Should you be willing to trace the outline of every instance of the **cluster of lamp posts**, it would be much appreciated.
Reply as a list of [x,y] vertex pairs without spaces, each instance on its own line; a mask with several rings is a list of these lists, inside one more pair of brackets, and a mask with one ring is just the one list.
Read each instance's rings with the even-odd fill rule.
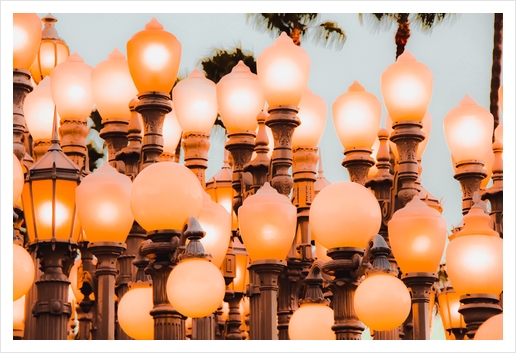
[[[192,339],[214,339],[213,321],[223,301],[229,303],[229,315],[223,330],[226,339],[244,339],[246,329],[251,339],[359,339],[366,324],[378,339],[428,339],[436,275],[445,246],[447,231],[440,204],[422,187],[419,177],[420,160],[430,131],[431,117],[427,112],[434,79],[429,69],[406,51],[381,76],[382,97],[388,113],[387,130],[380,129],[381,102],[356,81],[333,103],[333,121],[344,149],[343,166],[347,168],[352,182],[329,183],[317,176],[318,146],[326,119],[326,103],[307,88],[310,57],[284,33],[257,57],[257,76],[241,61],[216,86],[197,69],[175,86],[182,44],[154,18],[127,42],[127,60],[118,49],[93,69],[74,52],[71,56],[52,25],[57,20],[48,14],[42,36],[41,20],[36,14],[14,14],[14,128],[14,300],[30,296],[25,323],[36,339],[66,339],[68,320],[73,313],[79,320],[78,338],[117,339],[185,339],[185,318],[192,318]],[[492,145],[493,115],[467,97],[445,117],[445,134],[463,190],[464,226],[452,234],[446,251],[448,284],[438,297],[445,328],[452,338],[501,338],[502,246],[502,139],[501,124]],[[90,174],[86,156],[86,122],[94,104],[104,120],[101,134],[109,149],[108,161]],[[232,158],[212,180],[205,182],[210,130],[219,113],[230,137],[225,146]],[[172,161],[180,136],[183,140],[185,166]],[[29,240],[25,251],[19,232],[23,219]],[[270,156],[267,131],[270,127],[275,144]],[[314,261],[311,239],[315,240],[319,260]],[[479,196],[491,203],[490,215]],[[35,261],[41,266],[35,283]],[[119,307],[115,316],[115,288]],[[27,145],[29,131],[35,144]],[[32,92],[31,73],[37,86]],[[75,259],[79,247],[82,261]],[[72,294],[79,305],[70,304]]]

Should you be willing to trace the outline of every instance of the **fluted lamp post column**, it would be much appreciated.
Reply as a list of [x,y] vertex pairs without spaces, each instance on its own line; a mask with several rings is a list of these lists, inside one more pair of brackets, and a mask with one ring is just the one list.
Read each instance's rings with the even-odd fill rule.
[[446,222],[439,212],[432,208],[415,196],[405,207],[395,212],[388,224],[388,231],[390,243],[394,256],[403,274],[402,279],[411,292],[412,300],[413,338],[417,340],[430,340],[430,295],[434,284],[438,279],[436,272],[443,254],[446,241]]
[[332,300],[335,322],[332,328],[336,335],[337,340],[359,340],[365,327],[359,320],[354,309],[353,300],[358,283],[357,270],[362,256],[370,238],[379,231],[381,220],[381,211],[376,199],[370,191],[361,185],[353,182],[337,182],[322,189],[314,200],[310,209],[310,223],[313,237],[321,244],[328,249],[328,255],[332,260],[325,263],[322,269],[327,274],[334,277],[330,286],[333,296]]
[[368,174],[369,168],[374,165],[374,161],[371,155],[371,148],[375,140],[376,134],[380,126],[381,114],[381,103],[374,95],[368,92],[356,81],[349,88],[347,92],[338,97],[332,106],[334,127],[344,148],[344,153],[345,157],[342,164],[348,171],[350,176],[351,181],[364,185]]
[[29,71],[38,51],[41,39],[41,20],[35,13],[15,13],[13,16],[13,151],[19,160],[22,161],[26,153],[24,145],[25,122],[23,109],[25,97],[33,88],[30,82],[31,75]]
[[172,95],[177,118],[183,132],[183,142],[185,166],[192,170],[197,176],[202,186],[205,187],[205,171],[208,165],[208,151],[210,146],[209,137],[209,133],[217,117],[218,106],[217,108],[216,86],[215,83],[209,80],[196,67],[188,77],[177,84],[172,91]]
[[414,195],[418,195],[420,190],[416,182],[418,178],[418,164],[416,152],[421,141],[426,138],[422,130],[422,121],[427,111],[431,98],[433,82],[433,75],[427,66],[417,61],[408,50],[398,57],[397,62],[387,67],[381,76],[381,88],[383,100],[388,113],[393,121],[393,132],[389,139],[396,144],[399,156],[396,172],[399,208],[403,206],[411,200]]
[[454,289],[460,296],[461,305],[459,311],[466,323],[467,335],[470,339],[474,337],[479,326],[489,318],[502,312],[499,302],[499,297],[503,289],[503,242],[498,233],[489,226],[490,218],[483,209],[477,195],[477,202],[464,217],[464,226],[460,231],[453,234],[446,250],[446,256],[447,262],[446,267],[450,282]]
[[162,132],[164,116],[171,111],[170,98],[170,92],[176,80],[181,56],[181,45],[174,35],[164,30],[163,26],[153,17],[143,30],[135,34],[127,43],[127,56],[130,74],[138,91],[139,102],[135,110],[142,115],[144,126],[144,133],[142,151],[142,168],[159,161],[159,157],[163,151],[163,139]]
[[[260,281],[260,305],[258,313],[251,311],[251,315],[259,315],[260,329],[257,337],[251,336],[251,339],[271,340],[278,339],[277,330],[277,303],[278,277],[283,270],[286,264],[285,260],[295,235],[296,225],[296,209],[285,196],[280,194],[266,182],[259,191],[245,200],[239,211],[239,219],[240,231],[251,260],[250,270],[258,274]],[[255,322],[251,317],[251,323]],[[251,333],[257,333],[253,329]]]
[[36,318],[36,339],[53,340],[67,340],[67,330],[68,320],[72,311],[68,298],[69,284],[68,275],[76,254],[76,246],[75,242],[81,229],[77,216],[75,204],[75,191],[80,181],[80,171],[77,167],[61,150],[57,133],[56,115],[54,115],[54,131],[48,152],[36,163],[29,169],[22,197],[25,219],[32,250],[36,252],[40,262],[43,274],[37,282],[37,300],[33,308],[33,313]]
[[298,113],[298,105],[305,90],[308,80],[310,64],[310,58],[303,49],[295,45],[286,33],[282,32],[273,45],[264,49],[257,59],[257,71],[264,95],[269,107],[269,115],[266,121],[266,125],[271,128],[274,136],[274,150],[272,156],[271,184],[279,193],[289,196],[292,186],[292,178],[288,172],[292,164],[292,149],[291,140],[294,129],[301,124],[296,114]]
[[485,163],[488,153],[491,153],[491,141],[493,133],[493,115],[486,109],[477,105],[467,94],[457,107],[451,110],[444,118],[444,131],[447,143],[451,153],[457,169],[454,176],[461,184],[463,194],[462,209],[463,215],[467,214],[470,208],[473,204],[473,197],[474,193],[479,191],[481,182],[487,175],[483,167]]
[[142,246],[142,254],[151,260],[145,272],[151,275],[153,286],[153,298],[154,306],[151,312],[155,322],[154,339],[185,339],[184,317],[170,304],[166,289],[168,277],[177,262],[171,257],[179,245],[179,238],[186,219],[194,214],[197,218],[201,212],[203,201],[203,190],[196,176],[185,166],[172,162],[161,162],[150,165],[141,171],[134,180],[131,192],[131,208],[135,219],[147,232],[147,239]]

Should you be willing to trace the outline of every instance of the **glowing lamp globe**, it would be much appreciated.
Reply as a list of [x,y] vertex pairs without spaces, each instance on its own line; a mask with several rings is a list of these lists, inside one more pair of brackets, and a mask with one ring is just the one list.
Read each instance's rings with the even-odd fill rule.
[[338,136],[345,150],[357,148],[371,148],[377,135],[380,126],[381,116],[381,103],[374,95],[368,92],[356,81],[349,87],[347,92],[338,97],[332,106],[333,120]]
[[495,315],[490,318],[480,325],[473,339],[476,340],[503,340],[503,313]]
[[366,326],[375,331],[386,331],[394,329],[403,324],[410,312],[411,308],[411,299],[409,291],[402,281],[393,275],[382,273],[370,274],[357,288],[354,297],[354,306],[357,316]]
[[466,325],[464,321],[463,317],[458,310],[460,306],[460,295],[451,287],[445,287],[437,297],[443,326],[445,330],[450,330],[458,328],[466,328]]
[[500,122],[498,126],[497,127],[494,132],[495,134],[495,140],[500,141],[503,145],[503,122]]
[[13,301],[13,330],[16,331],[16,330],[23,331],[25,327],[24,325],[25,317],[25,299],[26,299],[25,295],[15,301]]
[[137,89],[140,94],[151,91],[165,92],[168,94],[171,90],[176,80],[181,58],[181,44],[174,35],[164,30],[164,27],[153,17],[142,31],[135,33],[127,43],[127,55],[129,68],[132,78]]
[[181,137],[182,132],[177,117],[173,107],[173,109],[170,113],[166,114],[163,124],[163,136],[164,142],[163,151],[171,154],[175,154],[177,146]]
[[503,117],[503,85],[501,85],[498,91],[499,102],[499,106]]
[[95,66],[91,73],[91,82],[94,101],[103,121],[118,120],[122,120],[129,121],[131,114],[129,107],[129,103],[138,93],[130,74],[127,59],[118,49],[114,49],[112,53],[108,56],[107,60],[101,62]]
[[73,292],[74,296],[77,301],[77,302],[81,302],[84,298],[84,296],[80,290],[78,286],[78,272],[80,267],[82,263],[82,259],[76,259],[70,271],[69,278],[71,288]]
[[190,258],[182,261],[173,269],[169,276],[167,283],[167,294],[170,302],[177,311],[186,316],[194,318],[199,318],[209,315],[217,310],[223,300],[225,293],[225,282],[221,272],[214,264],[205,259],[199,258]]
[[195,68],[188,77],[177,84],[172,91],[174,106],[179,123],[183,132],[200,132],[209,133],[217,117],[218,108],[217,101],[216,84],[212,81],[207,79],[203,73],[199,69]]
[[[378,169],[376,165],[377,161],[377,156],[380,144],[380,140],[379,140],[378,136],[377,136],[371,148],[372,151],[371,156],[374,160],[375,164],[370,168],[369,169],[368,174],[368,178],[374,178],[378,172]],[[386,134],[387,133],[387,129],[381,129],[384,130]]]
[[328,249],[339,247],[352,247],[365,248],[370,238],[379,231],[382,219],[381,212],[378,202],[370,190],[359,184],[350,182],[338,182],[329,185],[320,191],[315,198],[310,209],[309,220],[313,235],[316,240]]
[[272,260],[285,260],[295,235],[297,213],[296,209],[287,197],[279,193],[266,182],[262,188],[253,195],[247,198],[239,210],[239,222],[242,238],[252,261],[271,259]]
[[489,183],[493,170],[493,166],[495,157],[494,153],[492,149],[491,149],[486,152],[485,156],[482,160],[484,161],[484,169],[486,173],[486,177],[481,181],[480,185],[481,189],[485,189]]
[[118,172],[107,163],[98,168],[92,173],[86,176],[76,190],[76,195],[78,214],[84,231],[88,234],[89,243],[109,241],[110,242],[125,242],[127,236],[133,224],[134,220],[130,204],[130,199],[132,184],[130,178]]
[[54,112],[54,103],[52,99],[50,80],[51,80],[49,76],[47,76],[35,87],[33,91],[26,96],[24,106],[24,114],[27,127],[34,141],[45,140],[51,140],[52,124]]
[[152,284],[147,282],[129,283],[129,290],[121,299],[118,305],[118,309],[117,313],[120,326],[125,333],[132,338],[138,340],[154,340],[154,319],[149,312],[154,308],[153,299],[153,291]]
[[292,147],[295,148],[301,146],[317,146],[323,134],[326,122],[327,106],[325,101],[319,96],[311,92],[311,91],[307,86],[299,104],[299,111],[297,115],[302,124],[295,129],[292,138]]
[[33,260],[30,254],[21,246],[17,244],[13,244],[13,302],[19,299],[26,294],[34,283],[35,273],[35,268]]
[[130,199],[131,208],[135,219],[147,232],[157,230],[170,229],[181,230],[189,216],[198,217],[203,206],[203,189],[194,173],[186,167],[174,162],[161,162],[150,165],[140,172],[133,182]]
[[93,93],[91,83],[91,75],[92,67],[84,63],[84,61],[77,53],[73,53],[65,61],[54,68],[50,75],[51,81],[51,88],[52,98],[62,119],[72,119],[86,121],[90,115],[94,105]]
[[13,153],[13,205],[16,204],[22,193],[24,184],[24,173],[21,164],[16,156]]
[[298,106],[308,81],[310,66],[310,59],[306,52],[300,47],[295,45],[290,37],[283,31],[273,45],[264,49],[257,59],[257,72],[265,98],[268,103],[269,107],[288,106]]
[[421,122],[428,108],[431,99],[433,82],[433,74],[427,66],[417,61],[409,51],[405,50],[398,58],[396,62],[385,69],[381,76],[381,90],[384,103],[388,113],[394,122],[409,121],[416,121]]
[[294,313],[291,318],[288,327],[289,339],[294,340],[335,340],[335,333],[331,328],[334,324],[334,311],[324,303],[304,303]]
[[503,242],[498,233],[490,227],[490,218],[479,205],[474,205],[464,217],[464,227],[452,236],[446,250],[446,261],[447,273],[452,286],[459,295],[474,294],[492,294],[497,296],[503,291]]
[[429,206],[418,197],[415,197],[404,207],[395,212],[388,224],[388,231],[391,249],[396,260],[403,273],[418,272],[436,272],[439,266],[445,246],[447,233],[446,226],[446,222],[440,213],[436,210]]
[[212,256],[211,262],[218,268],[221,266],[226,254],[231,234],[231,215],[224,207],[217,203],[212,201],[209,195],[205,191],[204,194],[203,205],[198,220],[202,228],[206,233],[204,237],[200,240],[207,254],[211,254]]
[[41,19],[34,13],[13,13],[13,69],[30,70],[32,64],[38,52],[41,40],[42,30]]
[[486,151],[490,149],[492,141],[493,129],[493,115],[486,109],[477,105],[467,94],[457,107],[450,110],[444,118],[444,131],[447,144],[450,151],[454,159],[457,163],[469,160],[477,160],[485,156]]
[[243,61],[239,61],[237,65],[232,69],[231,73],[222,77],[216,86],[217,97],[217,101],[221,118],[229,133],[240,131],[254,131],[257,127],[257,121],[256,116],[262,111],[265,100],[260,83],[256,74],[253,74]]

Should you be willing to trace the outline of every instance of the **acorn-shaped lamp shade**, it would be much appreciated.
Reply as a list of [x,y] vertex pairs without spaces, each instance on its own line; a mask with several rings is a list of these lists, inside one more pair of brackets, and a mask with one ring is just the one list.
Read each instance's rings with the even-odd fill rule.
[[34,283],[35,273],[35,268],[33,260],[30,254],[21,246],[17,244],[13,244],[13,302],[19,299],[26,294]]

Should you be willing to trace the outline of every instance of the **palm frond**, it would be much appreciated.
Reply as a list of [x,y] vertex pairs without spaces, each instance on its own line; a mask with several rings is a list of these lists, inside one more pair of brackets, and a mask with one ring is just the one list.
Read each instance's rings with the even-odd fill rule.
[[254,28],[262,32],[271,32],[274,37],[284,32],[290,36],[293,29],[296,28],[300,30],[302,35],[304,35],[310,24],[316,21],[319,15],[316,13],[251,13],[246,15],[246,20],[253,25]]
[[383,13],[373,13],[365,14],[359,13],[359,20],[361,24],[365,23],[366,25],[372,32],[374,34],[391,29],[397,22],[395,15],[397,14]]
[[433,28],[440,24],[445,23],[452,24],[456,22],[459,16],[458,14],[446,13],[415,13],[417,14],[412,14],[410,19],[412,28],[422,31],[424,33],[430,34]]
[[225,75],[230,73],[234,66],[241,60],[250,68],[251,72],[256,73],[256,61],[253,53],[247,50],[243,50],[240,45],[230,50],[219,48],[213,48],[211,54],[199,61],[205,73],[207,78],[216,83]]
[[336,22],[327,21],[317,25],[316,27],[312,28],[307,36],[316,44],[318,44],[330,49],[341,50],[343,47],[347,38],[344,30],[340,28]]

